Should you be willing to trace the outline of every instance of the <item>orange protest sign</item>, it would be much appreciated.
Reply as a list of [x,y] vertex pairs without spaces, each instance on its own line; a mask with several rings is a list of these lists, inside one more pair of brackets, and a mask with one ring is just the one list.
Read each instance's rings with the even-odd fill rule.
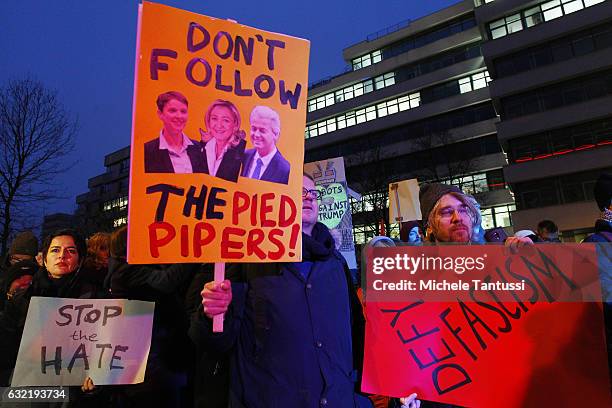
[[128,259],[129,263],[299,261],[301,256],[301,195],[309,41],[282,35],[145,1],[140,7],[132,131]]

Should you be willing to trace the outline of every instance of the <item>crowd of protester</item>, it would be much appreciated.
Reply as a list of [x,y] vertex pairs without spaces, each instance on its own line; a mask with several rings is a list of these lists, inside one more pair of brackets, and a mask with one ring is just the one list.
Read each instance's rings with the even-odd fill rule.
[[[319,193],[310,177],[305,174],[302,195],[303,261],[299,263],[239,264],[228,266],[225,282],[213,282],[213,269],[211,264],[136,265],[127,263],[127,226],[110,233],[93,234],[86,242],[76,230],[62,229],[45,237],[39,250],[38,239],[29,230],[15,235],[0,272],[0,387],[8,387],[16,361],[31,296],[70,298],[122,298],[154,302],[155,308],[150,349],[143,383],[131,385],[96,386],[90,378],[84,378],[82,387],[73,387],[69,406],[164,407],[396,407],[441,407],[446,405],[417,400],[414,394],[401,399],[360,394],[360,370],[363,359],[364,318],[360,301],[345,262],[336,249],[333,237],[325,226],[317,221]],[[552,220],[544,220],[535,227],[536,231],[522,230],[508,238],[503,230],[483,231],[477,201],[454,186],[432,183],[421,186],[420,201],[423,220],[405,223],[400,234],[401,240],[417,246],[424,244],[502,242],[511,247],[543,242],[560,242],[558,228]],[[601,214],[586,242],[612,242],[612,176],[604,173],[597,182],[594,193]],[[224,332],[212,333],[212,318],[224,315]],[[385,237],[377,237],[369,243],[374,246],[392,246],[394,241]],[[608,284],[602,276],[605,291]]]

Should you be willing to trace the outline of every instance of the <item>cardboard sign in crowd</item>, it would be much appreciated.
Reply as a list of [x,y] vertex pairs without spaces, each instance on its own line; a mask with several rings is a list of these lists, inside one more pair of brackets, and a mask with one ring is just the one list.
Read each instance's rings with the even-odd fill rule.
[[11,385],[15,387],[22,386],[82,385],[86,377],[90,377],[95,385],[120,384],[133,384],[143,382],[149,352],[154,309],[154,303],[121,299],[104,300],[96,299],[73,299],[38,297],[32,297],[30,303]]
[[255,262],[298,261],[301,257],[301,194],[304,148],[304,131],[307,97],[308,41],[274,33],[153,3],[144,2],[140,7],[133,118],[129,207],[129,238],[128,261],[132,263],[211,262]]
[[318,201],[319,208],[318,215],[318,221],[326,225],[329,229],[335,241],[336,248],[343,256],[351,270],[357,267],[353,234],[352,213],[349,198],[343,158],[339,157],[326,160],[308,163],[304,164],[304,171],[314,179],[316,187],[321,192],[321,197]]

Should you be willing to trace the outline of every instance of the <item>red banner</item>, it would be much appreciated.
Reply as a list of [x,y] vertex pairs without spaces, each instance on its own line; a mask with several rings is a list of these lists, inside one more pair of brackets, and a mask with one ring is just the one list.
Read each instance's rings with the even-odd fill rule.
[[510,302],[474,301],[467,292],[457,291],[453,302],[438,303],[425,301],[408,293],[402,302],[371,302],[366,291],[366,315],[367,319],[363,387],[364,392],[401,397],[416,391],[422,399],[473,407],[555,407],[570,406],[599,407],[612,406],[603,324],[602,305],[596,302],[572,303],[547,300],[542,287],[536,285],[539,300]]

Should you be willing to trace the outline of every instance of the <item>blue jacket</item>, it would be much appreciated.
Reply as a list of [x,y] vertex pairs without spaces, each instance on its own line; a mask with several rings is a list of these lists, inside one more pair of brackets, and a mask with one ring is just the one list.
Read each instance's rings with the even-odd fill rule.
[[[232,283],[233,300],[225,319],[223,333],[211,334],[209,320],[203,316],[201,309],[196,313],[191,329],[196,331],[195,336],[217,351],[225,351],[233,347],[231,368],[230,407],[264,408],[365,407],[371,407],[369,400],[355,392],[358,373],[354,368],[351,327],[361,310],[351,310],[351,297],[342,258],[333,248],[333,239],[324,225],[318,223],[316,229],[328,240],[327,255],[316,254],[311,262],[275,264],[251,264],[238,266],[227,274],[235,274],[237,280]],[[305,250],[308,245],[305,238]]]

